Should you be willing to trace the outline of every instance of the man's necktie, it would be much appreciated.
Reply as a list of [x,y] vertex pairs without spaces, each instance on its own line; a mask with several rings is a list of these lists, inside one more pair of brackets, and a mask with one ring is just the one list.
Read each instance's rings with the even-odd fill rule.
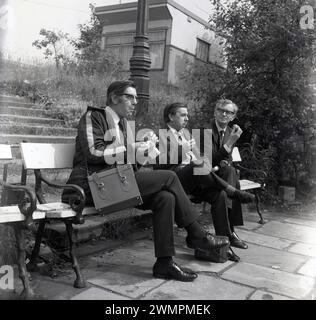
[[[120,120],[118,124],[121,132],[122,132],[123,136],[123,140],[124,140],[123,142],[126,149],[127,150],[127,134],[124,118],[120,118]],[[127,152],[126,150],[124,153],[124,162],[126,165],[127,161]]]
[[120,118],[119,125],[119,127],[123,134],[123,138],[124,140],[123,142],[125,147],[127,147],[127,134],[124,118]]
[[223,144],[224,137],[225,131],[224,130],[220,130],[219,135],[220,141],[219,139],[220,143],[220,148]]

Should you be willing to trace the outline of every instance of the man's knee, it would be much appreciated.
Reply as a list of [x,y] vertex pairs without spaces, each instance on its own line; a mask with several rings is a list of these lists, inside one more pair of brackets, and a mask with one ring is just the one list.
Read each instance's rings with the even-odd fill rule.
[[160,204],[162,205],[175,206],[175,197],[171,192],[164,190],[159,192],[155,195],[154,200],[155,205]]
[[224,190],[220,190],[219,192],[218,190],[217,197],[215,198],[217,202],[225,202],[226,204],[227,198],[227,194]]
[[223,179],[224,177],[224,179],[232,176],[236,176],[236,169],[232,166],[225,166],[221,168],[220,169],[219,174]]

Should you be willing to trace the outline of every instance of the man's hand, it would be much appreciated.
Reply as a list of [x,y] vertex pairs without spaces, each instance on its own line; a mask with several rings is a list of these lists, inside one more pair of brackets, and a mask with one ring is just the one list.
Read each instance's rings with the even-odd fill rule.
[[228,139],[226,143],[227,147],[231,149],[232,147],[237,141],[240,137],[243,131],[242,130],[237,124],[234,124],[232,130]]
[[182,141],[182,147],[184,147],[184,148],[192,150],[192,149],[196,144],[195,139],[185,140],[184,138]]
[[156,144],[158,142],[158,138],[156,134],[154,132],[150,131],[143,136],[143,139],[146,143],[146,141],[150,141]]
[[139,141],[141,142],[136,142],[135,141],[134,146],[136,150],[139,148],[143,149],[147,149],[149,148],[149,144],[147,142]]

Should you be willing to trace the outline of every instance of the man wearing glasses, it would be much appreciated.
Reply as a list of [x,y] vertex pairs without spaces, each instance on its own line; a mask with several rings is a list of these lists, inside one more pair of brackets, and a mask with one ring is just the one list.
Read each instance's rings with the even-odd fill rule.
[[[241,189],[235,167],[231,166],[232,160],[231,154],[234,146],[242,134],[242,130],[236,123],[231,127],[228,126],[236,117],[238,106],[230,100],[226,99],[219,99],[216,104],[214,114],[214,118],[211,122],[212,136],[212,165],[220,167],[216,174],[237,189]],[[229,237],[231,245],[239,248],[246,249],[248,248],[247,244],[238,237],[234,229],[234,226],[243,225],[243,220],[241,204],[237,199],[228,199],[228,203],[229,230],[219,230],[218,234],[230,233],[230,237]]]

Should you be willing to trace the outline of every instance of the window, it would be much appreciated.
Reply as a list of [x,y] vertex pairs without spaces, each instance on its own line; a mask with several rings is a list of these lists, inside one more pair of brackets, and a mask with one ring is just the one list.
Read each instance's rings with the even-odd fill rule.
[[197,42],[196,57],[199,59],[203,61],[208,62],[209,54],[210,44],[202,40],[198,39],[197,38]]
[[[116,56],[122,61],[124,70],[129,70],[129,61],[132,56],[133,50],[133,45],[135,33],[129,33],[113,34],[109,35],[104,38],[104,43],[103,48],[111,52]],[[149,41],[151,64],[151,69],[163,69],[165,47],[166,31],[164,30],[155,30],[153,31],[149,31],[148,38],[149,36]]]

